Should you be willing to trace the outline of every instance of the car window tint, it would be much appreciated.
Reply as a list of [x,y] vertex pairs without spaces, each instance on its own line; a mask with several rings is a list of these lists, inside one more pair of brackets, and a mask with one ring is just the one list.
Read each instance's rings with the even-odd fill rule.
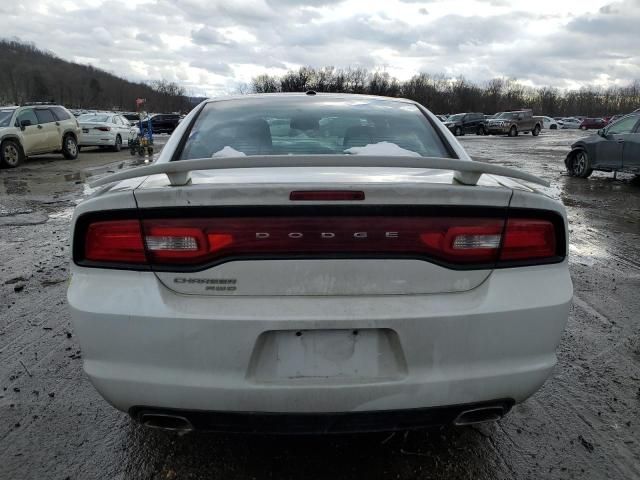
[[62,107],[54,106],[56,107],[51,107],[50,109],[58,120],[60,121],[67,120],[71,118],[69,113],[63,108]]
[[263,98],[214,102],[207,104],[198,117],[188,138],[180,158],[185,159],[210,157],[224,150],[232,149],[246,155],[265,155],[356,154],[365,152],[353,147],[369,147],[366,153],[372,153],[372,149],[391,149],[398,154],[417,154],[423,156],[452,157],[445,145],[423,113],[413,104],[398,101],[374,99],[345,99],[337,97],[315,97]]
[[38,124],[38,119],[35,114],[33,110],[34,109],[26,109],[19,113],[18,118],[17,116],[18,124],[19,126],[22,121],[29,120],[33,126]]
[[638,116],[633,115],[631,116],[625,117],[608,128],[607,133],[609,134],[618,134],[631,133],[633,130],[638,120]]
[[56,121],[55,117],[49,109],[36,109],[35,112],[39,123],[42,124],[51,123]]
[[94,122],[99,123],[108,122],[109,117],[108,115],[92,114],[84,114],[78,117],[78,122]]

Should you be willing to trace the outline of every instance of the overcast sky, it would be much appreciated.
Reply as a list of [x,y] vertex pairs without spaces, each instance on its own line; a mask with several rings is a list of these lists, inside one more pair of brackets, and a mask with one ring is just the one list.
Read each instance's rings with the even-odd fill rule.
[[626,84],[640,77],[640,0],[607,1],[587,0],[303,0],[23,0],[0,0],[0,36],[28,41],[65,59],[93,65],[133,80],[167,79],[181,84],[194,94],[216,95],[232,92],[259,73],[277,74],[302,65],[347,67],[358,66],[387,71],[402,80],[418,72],[442,73],[481,82],[497,76],[514,77],[527,84],[574,88],[589,84]]

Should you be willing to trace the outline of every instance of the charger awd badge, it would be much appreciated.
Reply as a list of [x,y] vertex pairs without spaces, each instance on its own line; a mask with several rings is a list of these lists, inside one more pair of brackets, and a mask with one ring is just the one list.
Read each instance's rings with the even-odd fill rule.
[[206,291],[227,292],[237,291],[237,279],[198,278],[178,277],[174,277],[174,283],[181,284],[187,284],[202,285]]

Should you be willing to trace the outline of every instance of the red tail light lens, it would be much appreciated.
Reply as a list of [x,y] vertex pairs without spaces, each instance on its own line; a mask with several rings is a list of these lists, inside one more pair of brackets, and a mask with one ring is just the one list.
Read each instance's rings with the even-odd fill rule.
[[102,131],[110,131],[111,128],[109,127],[101,126],[99,127],[93,127],[97,130]]
[[145,240],[151,261],[159,263],[207,263],[226,257],[285,255],[300,255],[329,254],[363,256],[402,255],[433,258],[457,264],[484,263],[497,260],[504,223],[502,219],[398,217],[318,217],[254,218],[244,218],[143,220]]
[[555,256],[557,249],[555,227],[549,220],[525,219],[508,219],[506,228],[504,242],[499,260],[506,261],[513,261],[545,258]]
[[146,262],[145,252],[141,233],[140,222],[136,220],[118,220],[114,221],[103,221],[91,223],[87,228],[84,246],[84,256],[86,260],[97,262],[122,263],[131,263],[140,264]]
[[86,227],[82,260],[104,264],[149,264],[160,269],[174,265],[197,268],[238,258],[310,258],[327,255],[342,258],[411,258],[438,261],[447,265],[469,268],[488,268],[560,260],[556,227],[552,221],[543,219],[513,218],[506,221],[502,218],[391,216],[313,216],[283,217],[260,217],[219,217],[99,221],[91,223]]

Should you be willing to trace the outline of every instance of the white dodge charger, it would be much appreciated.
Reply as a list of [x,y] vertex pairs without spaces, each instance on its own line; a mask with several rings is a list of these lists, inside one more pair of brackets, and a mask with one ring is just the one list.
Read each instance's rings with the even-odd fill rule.
[[521,171],[471,160],[449,131],[425,108],[410,100],[308,92],[304,94],[267,94],[204,101],[182,121],[153,165],[120,172],[95,183],[103,187],[76,208],[73,223],[73,264],[68,300],[83,353],[85,373],[108,402],[147,426],[182,431],[196,429],[243,432],[332,432],[401,429],[496,420],[538,390],[556,365],[555,352],[567,319],[573,289],[567,265],[567,224],[564,206],[532,187],[545,181]]

